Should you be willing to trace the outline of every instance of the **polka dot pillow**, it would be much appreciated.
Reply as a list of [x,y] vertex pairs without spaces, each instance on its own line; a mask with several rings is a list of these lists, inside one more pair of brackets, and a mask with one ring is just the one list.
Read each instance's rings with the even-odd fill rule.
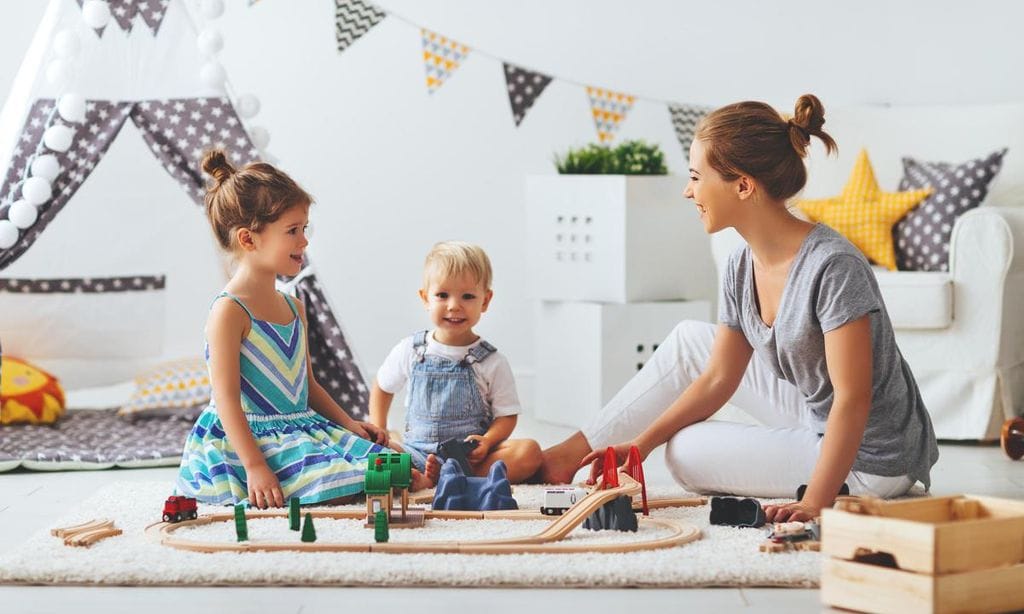
[[212,391],[205,361],[201,358],[190,358],[163,363],[136,378],[136,389],[129,401],[119,409],[118,415],[130,418],[163,416],[172,413],[182,413],[202,409],[211,399]]
[[1002,149],[984,158],[973,159],[958,165],[940,162],[926,162],[907,157],[903,158],[904,174],[899,186],[900,191],[918,188],[933,187],[934,192],[893,227],[893,239],[898,269],[913,271],[948,271],[949,246],[952,229],[957,218],[967,211],[980,205],[986,197],[989,185],[1001,168],[1006,149]]

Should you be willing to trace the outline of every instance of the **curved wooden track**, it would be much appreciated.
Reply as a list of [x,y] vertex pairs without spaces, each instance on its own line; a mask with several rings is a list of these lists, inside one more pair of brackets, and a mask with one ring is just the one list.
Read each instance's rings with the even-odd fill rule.
[[[620,496],[630,496],[640,493],[640,484],[625,474],[619,474],[619,487],[593,491],[536,535],[522,537],[472,542],[353,543],[293,542],[201,542],[177,538],[172,534],[179,528],[234,520],[234,512],[204,515],[195,520],[176,523],[156,523],[146,528],[146,534],[153,540],[173,548],[202,552],[233,551],[374,552],[401,553],[468,553],[475,554],[617,552],[666,548],[701,539],[701,532],[695,525],[669,519],[638,518],[640,526],[653,526],[671,529],[671,535],[645,542],[607,544],[579,543],[560,543],[574,529],[583,523],[589,515],[606,503]],[[426,511],[426,518],[447,519],[468,519],[551,520],[550,516],[531,511],[514,510],[490,512]],[[365,510],[340,511],[323,510],[308,510],[314,518],[365,519]],[[248,510],[247,518],[287,518],[287,511]],[[683,500],[692,506],[694,500]]]

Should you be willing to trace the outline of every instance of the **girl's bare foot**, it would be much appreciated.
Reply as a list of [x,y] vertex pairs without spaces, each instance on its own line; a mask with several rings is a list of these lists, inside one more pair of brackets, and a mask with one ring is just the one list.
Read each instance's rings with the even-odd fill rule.
[[579,462],[592,450],[582,432],[578,431],[564,441],[543,451],[543,462],[539,474],[540,480],[545,483],[556,484],[562,484],[571,483],[579,467]]
[[412,478],[411,489],[413,492],[426,489],[433,488],[437,482],[441,465],[437,458],[434,454],[429,454],[426,459],[425,468],[423,472],[413,469],[412,472]]

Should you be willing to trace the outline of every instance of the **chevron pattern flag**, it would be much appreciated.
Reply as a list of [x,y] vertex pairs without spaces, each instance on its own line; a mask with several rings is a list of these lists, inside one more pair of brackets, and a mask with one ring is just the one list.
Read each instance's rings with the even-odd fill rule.
[[595,87],[588,86],[586,90],[590,100],[592,113],[597,130],[600,143],[610,143],[614,138],[615,133],[627,114],[631,109],[635,101],[635,97],[630,95]]
[[358,39],[386,17],[386,13],[378,7],[362,0],[335,0],[336,8],[336,35],[338,52],[343,52]]
[[540,73],[527,70],[508,63],[503,63],[510,103],[512,107],[513,115],[516,126],[520,125],[526,113],[551,81],[552,77]]
[[668,108],[673,126],[678,140],[683,151],[684,156],[688,156],[694,135],[696,126],[701,119],[713,109],[706,106],[686,104],[669,104]]
[[470,48],[446,37],[426,29],[421,29],[423,52],[423,57],[426,73],[426,83],[430,94],[436,91],[462,63],[470,52]]

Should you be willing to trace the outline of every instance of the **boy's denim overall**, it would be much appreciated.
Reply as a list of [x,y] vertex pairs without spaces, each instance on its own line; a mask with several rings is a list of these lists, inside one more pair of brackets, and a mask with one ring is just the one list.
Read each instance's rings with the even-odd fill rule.
[[497,350],[485,340],[467,352],[466,356],[457,363],[440,356],[426,355],[428,330],[415,334],[413,343],[416,359],[410,374],[409,397],[403,446],[417,469],[424,470],[427,455],[437,451],[437,444],[452,438],[462,439],[469,435],[483,435],[494,421],[490,409],[482,397],[475,379],[472,365],[485,359]]

